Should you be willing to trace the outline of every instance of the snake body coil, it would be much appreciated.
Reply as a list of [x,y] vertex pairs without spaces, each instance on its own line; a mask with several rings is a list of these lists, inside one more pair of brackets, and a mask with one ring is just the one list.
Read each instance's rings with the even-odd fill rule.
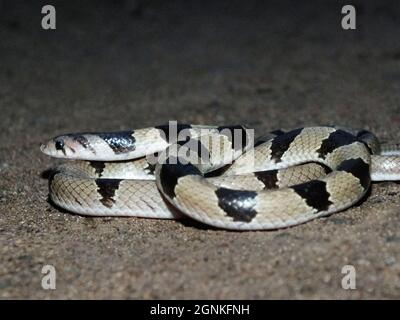
[[280,130],[271,133],[254,141],[252,131],[242,126],[227,126],[221,127],[175,124],[122,132],[71,134],[55,137],[42,146],[41,150],[50,156],[85,161],[75,161],[62,165],[55,169],[49,181],[50,197],[55,204],[69,211],[81,214],[103,216],[132,216],[156,218],[176,218],[183,214],[206,224],[221,228],[237,230],[274,229],[296,225],[323,216],[346,209],[361,199],[370,187],[371,181],[388,180],[400,180],[400,153],[397,145],[381,145],[376,137],[370,132],[334,127],[306,127],[285,132]]

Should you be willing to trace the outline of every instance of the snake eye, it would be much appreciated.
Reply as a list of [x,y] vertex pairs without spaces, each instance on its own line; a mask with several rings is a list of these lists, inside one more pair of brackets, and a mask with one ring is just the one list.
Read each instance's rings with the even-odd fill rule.
[[64,141],[61,139],[57,140],[55,142],[55,148],[58,150],[63,150],[64,148]]

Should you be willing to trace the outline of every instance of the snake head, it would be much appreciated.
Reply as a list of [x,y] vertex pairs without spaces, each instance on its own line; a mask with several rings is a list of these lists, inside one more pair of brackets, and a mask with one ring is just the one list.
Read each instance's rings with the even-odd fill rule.
[[144,154],[133,154],[130,152],[135,151],[134,139],[131,137],[131,133],[124,132],[111,133],[80,133],[66,134],[54,137],[46,143],[42,144],[40,149],[43,153],[52,157],[76,160],[102,161],[123,160],[135,158],[145,155],[144,150],[141,152]]
[[87,148],[72,135],[62,135],[51,139],[47,142],[41,145],[40,149],[43,153],[52,157],[61,158],[79,159],[87,153]]

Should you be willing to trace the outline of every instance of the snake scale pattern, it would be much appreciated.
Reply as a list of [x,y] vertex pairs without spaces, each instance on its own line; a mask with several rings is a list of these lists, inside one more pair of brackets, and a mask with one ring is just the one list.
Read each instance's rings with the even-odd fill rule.
[[49,180],[49,197],[54,204],[68,211],[84,215],[105,216],[129,216],[171,219],[186,216],[214,227],[235,230],[269,230],[293,226],[346,209],[361,200],[370,187],[371,181],[400,180],[400,149],[398,144],[381,144],[374,134],[365,130],[356,130],[332,126],[306,127],[287,131],[277,130],[255,140],[250,128],[241,125],[217,127],[179,124],[171,122],[165,125],[129,131],[104,133],[80,133],[57,136],[41,146],[41,151],[49,156],[73,160],[55,168]]

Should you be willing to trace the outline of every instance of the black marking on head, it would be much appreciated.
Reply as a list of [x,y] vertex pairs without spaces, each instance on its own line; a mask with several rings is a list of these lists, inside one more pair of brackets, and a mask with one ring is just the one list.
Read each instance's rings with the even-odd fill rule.
[[251,222],[254,217],[256,216],[257,212],[254,208],[256,205],[256,200],[257,192],[251,191],[239,190],[235,190],[224,188],[218,188],[215,192],[218,198],[218,204],[221,209],[225,211],[227,215],[233,218],[233,221]]
[[120,131],[122,132],[106,133],[97,133],[97,135],[107,143],[111,148],[114,152],[116,154],[120,154],[132,151],[136,150],[135,149],[135,139],[133,136],[134,131]]
[[73,140],[77,142],[82,145],[85,149],[89,147],[90,144],[86,137],[82,135],[74,135],[73,138]]
[[[248,138],[246,127],[245,127],[241,125],[233,125],[229,126],[221,126],[217,127],[218,132],[223,135],[227,136],[232,145],[232,148],[236,151],[244,150],[249,143],[249,136]],[[237,136],[238,132],[240,132],[240,136]]]
[[171,199],[175,197],[175,188],[178,182],[179,178],[189,175],[201,175],[201,172],[193,165],[189,163],[187,164],[181,164],[177,158],[171,156],[167,159],[167,163],[163,164],[161,167],[159,175],[162,188],[166,195],[168,195]]
[[163,125],[155,126],[155,128],[162,131],[164,133],[161,136],[164,140],[170,143],[176,142],[174,141],[170,141],[170,129],[175,130],[176,130],[177,135],[176,138],[178,138],[181,131],[187,129],[192,129],[192,126],[188,124],[181,124],[177,123],[176,125],[171,125],[167,124]]
[[88,149],[93,153],[96,154],[96,152],[94,148],[93,148],[88,140],[84,135],[78,134],[77,135],[73,134],[72,136],[73,140],[80,144],[83,148]]
[[278,170],[270,170],[268,171],[264,171],[254,172],[255,177],[265,185],[264,189],[275,189],[279,187],[277,183],[278,181]]
[[354,176],[360,180],[360,183],[365,190],[369,188],[371,180],[370,175],[370,169],[368,164],[364,162],[364,160],[360,158],[356,158],[358,159],[351,159],[343,161],[337,168],[338,171],[345,171],[352,174]]
[[290,187],[291,188],[304,199],[309,206],[316,209],[317,211],[316,213],[327,210],[332,203],[329,199],[330,194],[328,192],[326,188],[326,182],[318,180],[312,180],[305,183]]
[[353,135],[343,130],[340,129],[330,133],[329,137],[323,140],[321,146],[317,151],[319,153],[319,157],[323,159],[325,159],[327,155],[337,148],[342,146],[351,144],[357,141],[357,138]]
[[97,190],[102,197],[99,201],[106,207],[111,208],[115,202],[115,199],[113,199],[115,192],[119,187],[119,185],[121,181],[121,179],[95,179],[96,185],[97,183],[98,188]]
[[275,161],[275,163],[280,162],[283,155],[289,148],[291,144],[294,140],[301,132],[304,128],[298,128],[281,135],[279,135],[272,140],[270,150],[271,148],[271,159]]
[[105,167],[105,163],[100,161],[91,161],[89,162],[92,168],[93,167],[95,169],[95,173],[100,177],[102,176],[103,171]]

